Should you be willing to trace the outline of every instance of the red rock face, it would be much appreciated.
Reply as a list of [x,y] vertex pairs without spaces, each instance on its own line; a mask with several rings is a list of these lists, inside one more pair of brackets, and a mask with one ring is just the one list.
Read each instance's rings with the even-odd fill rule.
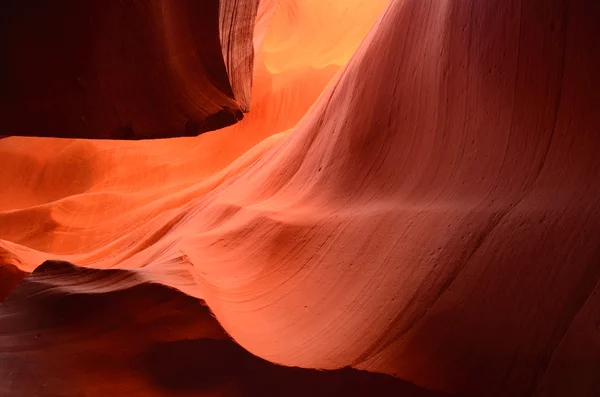
[[78,268],[67,262],[44,262],[29,276],[0,308],[0,329],[6,337],[0,353],[0,393],[9,396],[47,395],[130,396],[279,396],[283,395],[298,396],[365,395],[387,393],[418,397],[445,397],[442,393],[427,391],[390,376],[349,369],[328,372],[278,366],[253,356],[229,339],[207,307],[198,300],[161,285],[142,282],[135,273],[121,270],[94,270]]
[[85,138],[138,139],[192,136],[236,123],[249,108],[253,57],[252,34],[258,1],[183,1],[173,2],[157,0],[143,3],[113,0],[84,2],[66,1],[60,4],[41,0],[34,4],[17,1],[5,1],[1,26],[3,63],[2,84],[6,102],[2,107],[1,133],[7,135]]
[[26,277],[27,273],[20,270],[17,266],[13,265],[0,265],[0,302],[4,300],[19,283]]
[[[196,138],[159,142],[110,142],[3,139],[5,193],[0,216],[3,262],[29,273],[50,257],[78,264],[46,263],[21,283],[1,306],[0,372],[7,395],[26,395],[34,391],[25,379],[47,379],[52,388],[40,395],[55,395],[63,386],[72,393],[146,395],[177,393],[217,395],[306,395],[325,390],[325,395],[349,395],[594,396],[600,393],[599,284],[600,276],[600,94],[600,5],[592,0],[510,1],[503,2],[392,0],[388,5],[360,2],[338,11],[335,1],[262,1],[254,29],[256,53],[251,113],[241,124]],[[127,329],[117,329],[103,342],[88,336],[117,319],[128,318]],[[197,369],[203,382],[175,376],[162,361]],[[312,383],[315,374],[268,364],[253,356],[284,366],[331,370]],[[56,356],[63,339],[67,358],[54,368],[40,364]],[[50,343],[26,339],[32,329],[48,329]],[[103,351],[127,364],[111,367]],[[70,376],[83,380],[62,386],[55,380]],[[279,376],[284,383],[248,382]],[[103,376],[120,379],[110,388],[101,381]],[[56,155],[38,149],[44,144],[56,149]],[[355,381],[363,376],[367,385],[362,390]]]

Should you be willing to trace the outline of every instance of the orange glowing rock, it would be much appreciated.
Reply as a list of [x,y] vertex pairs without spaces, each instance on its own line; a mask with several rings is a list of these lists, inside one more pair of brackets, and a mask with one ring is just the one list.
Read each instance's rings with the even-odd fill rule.
[[[0,385],[4,394],[33,392],[25,382],[27,368],[35,368],[35,377],[52,379],[52,391],[61,389],[55,379],[69,373],[88,378],[98,394],[161,395],[177,390],[184,380],[148,387],[147,374],[164,380],[166,367],[156,371],[112,368],[100,358],[95,373],[88,357],[101,357],[102,344],[87,331],[102,332],[113,306],[128,328],[111,335],[105,349],[129,364],[154,352],[157,345],[191,339],[228,341],[230,347],[211,350],[214,357],[231,357],[229,336],[250,353],[275,364],[332,370],[315,388],[322,392],[337,375],[347,380],[358,375],[346,367],[387,375],[416,384],[403,392],[410,396],[474,395],[497,396],[596,395],[599,389],[600,276],[600,77],[600,3],[590,0],[514,0],[499,2],[468,0],[317,1],[263,0],[258,8],[253,40],[256,50],[250,114],[235,125],[194,138],[133,142],[11,138],[0,139],[0,183],[7,188],[0,198],[0,250],[3,263],[32,273],[0,307],[0,356],[13,363],[10,371],[0,365]],[[241,370],[217,385],[192,392],[252,396],[256,389],[245,388]],[[374,379],[368,389],[344,388],[349,395],[400,395],[402,388],[389,377]],[[280,389],[261,388],[266,395],[304,395],[296,385],[306,381],[303,374]],[[52,369],[40,363],[59,354],[50,346],[68,344],[66,362]],[[50,335],[48,343],[27,340],[36,325]],[[246,368],[258,368],[256,378],[266,379],[275,372],[252,360]],[[122,387],[106,388],[101,379],[119,375]],[[77,319],[64,320],[63,297]],[[33,314],[46,307],[55,310],[38,322]],[[169,351],[173,361],[194,361],[191,357]],[[225,367],[250,359],[237,353]],[[73,395],[86,387],[82,380],[71,389]],[[177,324],[175,333],[164,332],[165,324]],[[220,325],[198,304],[204,301]],[[104,313],[86,317],[86,307]],[[214,373],[208,363],[197,373]],[[196,350],[202,363],[208,351]],[[191,305],[178,312],[178,301]],[[66,343],[69,335],[81,345]],[[89,354],[74,359],[77,350]]]

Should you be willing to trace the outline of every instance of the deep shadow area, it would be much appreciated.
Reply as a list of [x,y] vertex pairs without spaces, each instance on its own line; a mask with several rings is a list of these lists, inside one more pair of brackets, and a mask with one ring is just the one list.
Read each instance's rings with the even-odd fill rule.
[[[241,119],[241,110],[234,96],[219,36],[230,34],[222,30],[218,20],[231,16],[220,14],[220,4],[227,0],[161,2],[147,0],[142,8],[136,1],[113,0],[84,2],[68,0],[59,3],[42,0],[31,2],[11,0],[4,2],[0,16],[0,50],[3,55],[0,78],[4,106],[0,110],[0,135],[72,138],[134,140],[192,136],[234,124]],[[252,29],[236,42],[236,48],[227,48],[224,54],[234,62],[245,64],[251,60],[247,47],[252,41]],[[238,74],[236,83],[242,87],[251,86],[251,74]],[[197,128],[188,128],[186,120],[196,120]]]
[[221,384],[234,380],[240,383],[240,388],[246,396],[407,396],[422,397],[444,396],[444,394],[423,389],[387,375],[371,373],[350,368],[333,371],[323,371],[276,365],[252,355],[230,340],[195,339],[177,341],[153,346],[143,357],[143,363],[153,380],[159,384],[161,388],[173,390],[209,390]]
[[438,397],[447,395],[426,390],[394,377],[346,368],[334,371],[323,371],[279,366],[254,356],[230,339],[201,301],[159,284],[147,283],[136,273],[123,270],[104,270],[86,269],[62,261],[47,261],[22,281],[0,307],[0,395],[10,397],[74,395],[97,396],[192,396],[215,395],[236,396],[374,396]]
[[7,298],[10,293],[21,281],[26,275],[26,273],[22,271],[17,267],[13,265],[5,265],[0,262],[0,302]]

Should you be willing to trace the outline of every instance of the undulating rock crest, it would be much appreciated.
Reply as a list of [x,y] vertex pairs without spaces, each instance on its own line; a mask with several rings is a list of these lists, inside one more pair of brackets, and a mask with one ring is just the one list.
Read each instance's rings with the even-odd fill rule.
[[[0,140],[7,167],[0,175],[8,188],[0,201],[0,247],[4,263],[29,273],[48,258],[70,261],[89,270],[62,263],[47,264],[27,279],[1,305],[2,325],[0,351],[17,351],[27,333],[47,326],[30,319],[41,318],[44,296],[84,302],[103,297],[109,306],[156,295],[138,290],[150,285],[197,304],[203,300],[229,337],[255,356],[286,366],[335,370],[347,367],[394,376],[434,392],[470,396],[597,396],[600,392],[600,137],[600,3],[593,0],[392,0],[347,63],[339,61],[354,45],[320,46],[321,42],[351,42],[359,19],[378,7],[366,0],[334,13],[336,1],[264,1],[257,10],[255,86],[252,99],[257,118],[198,138],[168,141],[160,147],[148,142],[118,143],[27,141],[13,137]],[[158,325],[146,325],[138,346],[138,353],[153,348]],[[312,53],[302,46],[301,36],[320,27],[323,34]],[[229,159],[218,166],[198,167],[196,152]],[[70,322],[59,315],[49,315],[59,339]],[[30,350],[37,363],[52,351],[40,344]],[[141,306],[132,308],[134,328],[145,322]],[[64,177],[71,164],[81,164],[81,178]],[[49,143],[60,149],[57,156],[34,150]],[[244,135],[254,137],[236,146],[231,137]],[[29,291],[31,283],[44,286],[48,293]],[[81,317],[91,302],[69,312]],[[73,361],[58,372],[65,374],[79,366]],[[340,63],[345,65],[330,84],[329,79]],[[70,335],[85,335],[79,322]],[[119,349],[106,348],[120,357],[130,357]],[[204,319],[204,315],[181,314],[186,319]],[[296,99],[304,111],[291,114]],[[48,284],[36,281],[50,276]],[[25,373],[30,363],[20,363]]]
[[202,302],[159,284],[143,283],[135,273],[122,270],[93,270],[79,268],[66,262],[47,261],[29,276],[0,308],[0,395],[20,397],[41,396],[84,396],[91,397],[240,396],[351,396],[393,395],[411,397],[446,397],[442,393],[425,390],[390,376],[349,369],[328,372],[278,366],[251,355],[230,339]]
[[132,0],[84,1],[68,0],[59,2],[7,0],[3,2],[0,23],[0,52],[3,58],[1,75],[2,101],[0,135],[119,139],[138,139],[192,136],[234,124],[249,110],[253,58],[252,35],[259,0],[186,0],[178,1],[156,0],[139,2]]

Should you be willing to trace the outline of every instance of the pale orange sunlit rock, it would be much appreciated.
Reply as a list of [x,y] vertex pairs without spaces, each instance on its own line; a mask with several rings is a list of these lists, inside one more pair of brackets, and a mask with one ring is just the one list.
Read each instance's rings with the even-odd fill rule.
[[[348,18],[349,10],[363,11],[365,7],[345,7],[346,12],[330,13],[328,17],[338,30],[352,32],[353,40],[344,39],[345,54],[334,53],[329,60],[318,52],[322,64],[317,68],[310,59],[299,58],[296,69],[271,73],[265,65],[261,39],[266,36],[272,37],[274,28],[270,20],[283,18],[287,2],[263,1],[259,10],[256,37],[256,52],[251,110],[238,125],[194,138],[136,142],[11,138],[0,140],[0,154],[4,160],[0,180],[7,187],[0,199],[0,222],[7,224],[26,224],[28,227],[0,228],[0,238],[53,254],[85,253],[103,247],[136,228],[166,209],[174,208],[213,188],[218,181],[206,184],[199,183],[223,168],[264,138],[291,129],[304,114],[340,67],[339,62],[347,61],[377,17],[376,9],[357,23],[358,15],[355,11],[354,18]],[[287,33],[298,37],[307,30],[306,20],[294,19],[287,22]],[[310,26],[314,33],[322,37],[331,30],[322,23],[320,27]],[[308,35],[303,43],[296,40],[294,45],[311,47],[312,39]],[[387,1],[367,2],[381,11]],[[318,11],[317,4],[303,4],[302,8],[311,6],[313,11]],[[38,264],[32,263],[28,269],[33,269]]]
[[333,0],[319,0],[287,1],[279,1],[277,10],[270,19],[270,25],[263,39],[262,48],[267,69],[272,73],[277,74],[287,70],[313,68],[320,69],[331,65],[344,66],[356,49],[357,45],[364,37],[389,0],[357,1],[345,2]]
[[[22,283],[0,308],[3,319],[0,350],[24,375],[30,367],[42,374],[45,344],[22,338],[32,326],[28,316],[60,298],[107,299],[106,308],[127,300],[113,297],[158,283],[205,302],[226,333],[250,353],[277,364],[333,370],[347,367],[390,375],[421,387],[409,392],[461,396],[596,396],[600,390],[599,290],[600,270],[600,77],[600,4],[592,0],[512,0],[500,2],[469,0],[392,0],[381,14],[361,1],[343,8],[339,2],[264,2],[258,9],[255,43],[261,46],[256,55],[251,112],[240,124],[196,138],[156,142],[71,142],[58,164],[46,167],[56,157],[41,159],[26,149],[26,140],[0,139],[0,149],[32,168],[21,177],[28,189],[8,187],[0,247],[4,261],[29,272],[48,258],[64,259],[81,266],[115,270],[87,270],[63,263],[47,263]],[[57,326],[49,335],[61,341],[61,330],[79,337],[89,322],[60,320],[62,315],[43,317],[38,327]],[[69,184],[51,171],[59,166],[89,171],[88,183]],[[158,321],[120,357],[128,358],[152,345]],[[59,183],[47,185],[44,202],[35,203],[37,189],[53,176]],[[148,292],[133,295],[151,304],[133,306],[133,313],[156,305]],[[3,379],[25,379],[3,366]],[[361,30],[366,36],[355,52],[351,44]],[[139,322],[133,321],[122,335],[136,335]],[[31,355],[21,363],[10,345]],[[381,15],[367,35],[369,16]],[[21,200],[29,200],[27,207],[10,207]],[[97,354],[92,341],[81,345]],[[326,82],[353,55],[330,84]],[[13,164],[9,178],[23,168]],[[213,330],[208,320],[198,325]]]

